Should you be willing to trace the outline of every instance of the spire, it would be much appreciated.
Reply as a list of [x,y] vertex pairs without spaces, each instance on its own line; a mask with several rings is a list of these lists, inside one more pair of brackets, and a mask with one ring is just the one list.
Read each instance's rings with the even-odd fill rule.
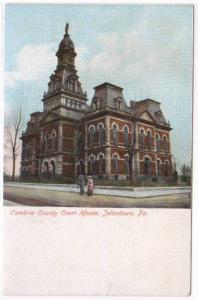
[[65,35],[70,35],[68,33],[69,27],[69,23],[66,23],[65,30]]

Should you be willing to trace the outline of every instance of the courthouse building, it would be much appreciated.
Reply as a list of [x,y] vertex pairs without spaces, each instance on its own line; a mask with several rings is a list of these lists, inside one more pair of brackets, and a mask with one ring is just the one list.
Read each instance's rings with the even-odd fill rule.
[[149,98],[139,101],[131,101],[128,105],[124,98],[122,87],[106,82],[94,87],[94,94],[90,104],[88,104],[87,94],[82,88],[75,65],[76,54],[73,42],[70,37],[67,24],[65,30],[65,34],[56,53],[57,59],[57,66],[48,83],[48,90],[43,96],[43,112],[36,111],[32,113],[26,129],[21,138],[22,142],[21,176],[38,176],[71,178],[81,173],[88,175],[93,175],[97,178],[126,179],[132,171],[135,178],[160,177],[167,178],[172,175],[172,158],[170,144],[170,125],[166,120],[163,114],[158,101]]

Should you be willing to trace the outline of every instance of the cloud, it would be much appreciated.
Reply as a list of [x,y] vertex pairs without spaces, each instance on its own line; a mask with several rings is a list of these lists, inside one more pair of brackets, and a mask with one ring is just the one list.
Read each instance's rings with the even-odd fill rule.
[[20,49],[16,56],[16,66],[14,70],[8,71],[5,72],[5,86],[10,87],[14,87],[17,82],[24,81],[39,81],[44,75],[48,74],[48,75],[52,72],[55,67],[56,63],[55,51],[55,47],[53,43],[48,44],[38,45],[27,45]]
[[158,91],[163,82],[164,88],[169,85],[183,82],[184,84],[191,80],[191,75],[190,71],[192,60],[191,54],[192,52],[192,37],[187,28],[183,28],[177,24],[182,23],[182,16],[179,20],[174,16],[164,15],[160,16],[154,8],[147,11],[137,24],[119,31],[111,32],[104,32],[95,37],[93,50],[89,52],[87,56],[83,55],[79,52],[78,63],[77,67],[79,70],[80,77],[90,89],[94,85],[106,80],[116,84],[120,84],[130,91],[134,87],[138,93],[145,97],[155,95],[155,91]]

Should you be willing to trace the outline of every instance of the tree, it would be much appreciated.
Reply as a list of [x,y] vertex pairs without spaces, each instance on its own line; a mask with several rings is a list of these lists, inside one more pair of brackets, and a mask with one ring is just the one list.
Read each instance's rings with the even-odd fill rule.
[[133,131],[132,133],[130,142],[128,146],[129,163],[129,183],[130,185],[134,184],[134,174],[133,163],[134,157],[137,152],[136,145],[136,124],[134,121]]
[[182,179],[182,181],[186,182],[188,184],[192,183],[191,182],[191,166],[189,166],[185,164],[184,163],[181,167]]
[[[128,163],[128,169],[129,181],[129,185],[133,185],[135,181],[134,172],[133,163],[136,152],[137,154],[138,149],[136,147],[136,124],[134,120],[133,130],[132,131],[131,138],[126,146],[127,152],[129,158]],[[118,148],[118,145],[117,146]]]
[[84,147],[84,137],[83,133],[81,129],[82,129],[82,125],[80,124],[79,124],[75,132],[74,137],[74,148],[72,156],[73,165],[74,173],[74,178],[76,177],[77,173],[75,167],[79,161],[80,160],[80,156],[83,151]]
[[14,182],[15,178],[16,168],[16,164],[18,157],[20,154],[21,145],[20,140],[22,125],[22,112],[20,107],[17,112],[13,112],[9,117],[6,122],[5,127],[5,148],[8,156],[11,157],[12,161],[12,179]]

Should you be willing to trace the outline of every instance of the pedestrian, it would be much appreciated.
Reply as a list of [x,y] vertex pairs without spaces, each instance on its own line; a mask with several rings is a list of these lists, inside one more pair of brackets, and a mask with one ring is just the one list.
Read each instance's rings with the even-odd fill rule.
[[80,187],[80,195],[83,195],[85,191],[84,190],[85,183],[85,179],[83,174],[80,174],[78,178],[78,187]]
[[87,194],[88,196],[92,196],[93,194],[93,190],[95,186],[95,184],[93,180],[92,176],[88,176],[87,187]]

